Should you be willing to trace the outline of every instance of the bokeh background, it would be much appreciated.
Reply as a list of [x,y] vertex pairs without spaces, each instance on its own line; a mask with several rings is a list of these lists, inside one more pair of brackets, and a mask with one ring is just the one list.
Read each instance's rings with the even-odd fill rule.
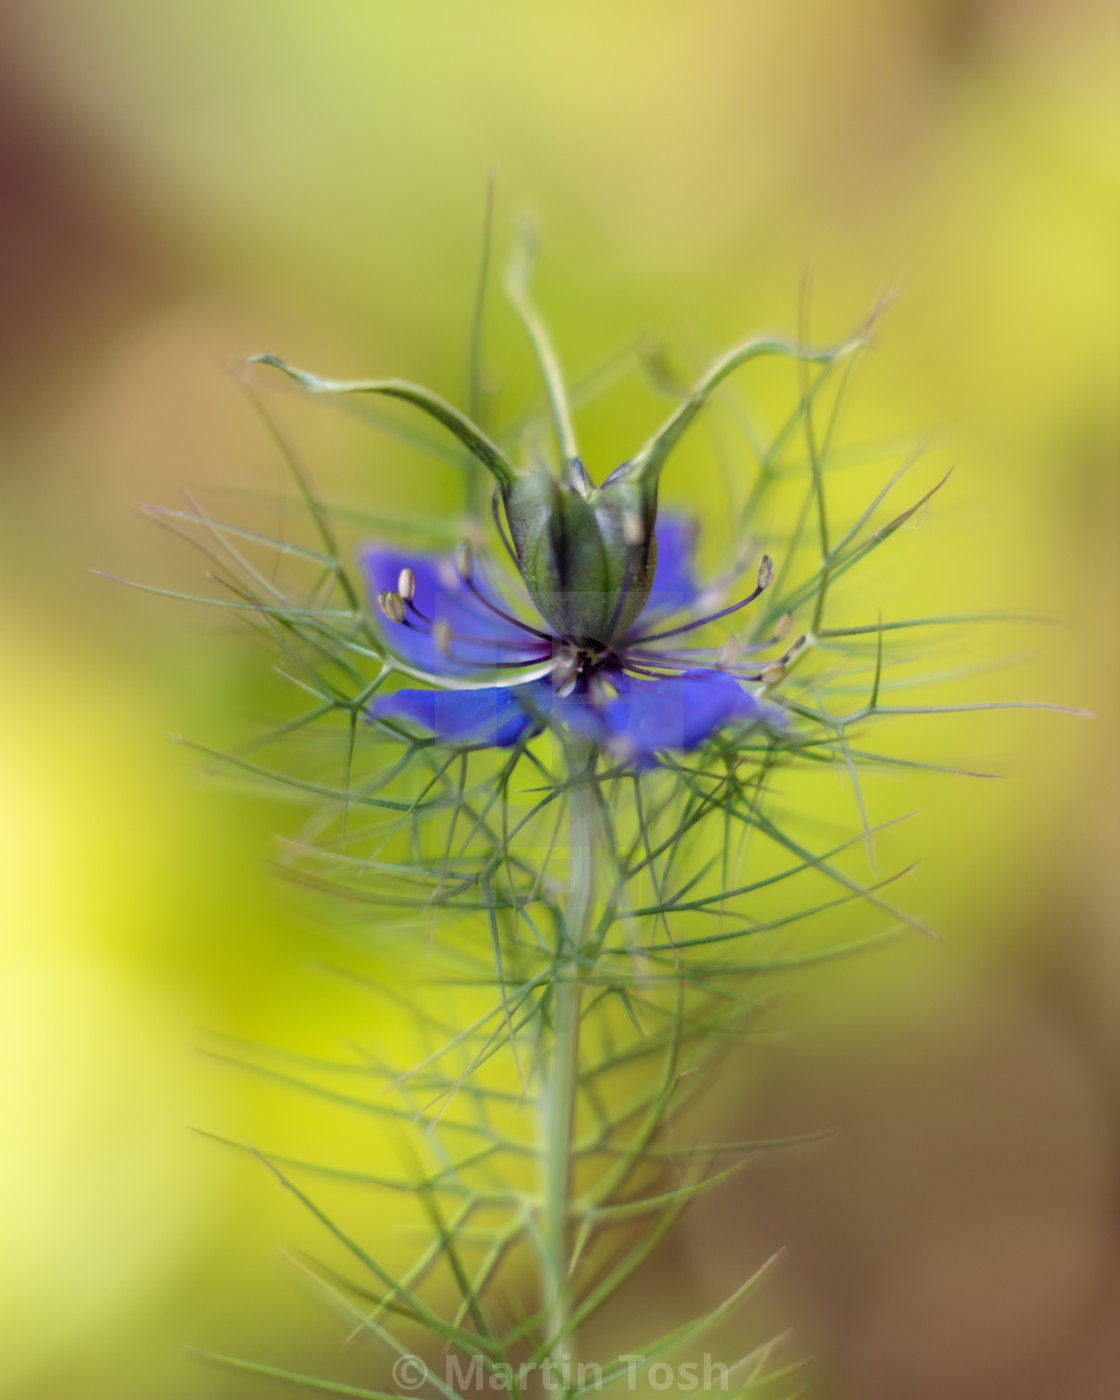
[[[190,1361],[184,1342],[331,1370],[341,1336],[276,1261],[276,1242],[312,1242],[305,1224],[260,1171],[190,1135],[192,1124],[251,1137],[303,1110],[193,1053],[209,1031],[326,1047],[361,1013],[312,968],[327,936],[264,868],[285,809],[196,782],[196,759],[167,742],[172,730],[219,743],[256,720],[261,656],[189,606],[129,592],[90,575],[93,566],[177,588],[200,571],[131,509],[199,482],[277,488],[279,464],[230,373],[244,353],[269,348],[328,373],[399,373],[461,396],[487,170],[497,169],[499,243],[516,208],[534,209],[545,232],[539,291],[569,367],[585,367],[641,329],[667,334],[692,364],[751,329],[794,329],[802,269],[813,266],[815,328],[845,331],[888,284],[900,291],[858,395],[869,434],[931,434],[959,465],[932,514],[893,557],[884,602],[1047,613],[1061,625],[986,636],[992,658],[1021,658],[980,691],[1085,704],[1096,721],[1018,712],[942,722],[927,751],[1001,771],[1001,782],[914,778],[885,791],[883,816],[919,807],[921,866],[905,898],[945,935],[814,974],[787,989],[780,1027],[723,1109],[757,1126],[841,1130],[818,1150],[772,1158],[660,1257],[648,1295],[737,1281],[778,1243],[792,1247],[760,1306],[777,1326],[793,1321],[815,1396],[877,1400],[1102,1400],[1120,1393],[1120,747],[1116,713],[1120,608],[1120,11],[1108,0],[667,0],[550,4],[260,0],[168,6],[129,0],[12,0],[0,14],[0,578],[3,582],[0,1174],[0,1389],[11,1398],[262,1396],[272,1392]],[[450,487],[390,443],[329,433],[315,470],[338,497],[436,509]],[[649,424],[628,406],[587,418],[592,459],[619,455]],[[495,316],[493,359],[524,363],[515,328]]]

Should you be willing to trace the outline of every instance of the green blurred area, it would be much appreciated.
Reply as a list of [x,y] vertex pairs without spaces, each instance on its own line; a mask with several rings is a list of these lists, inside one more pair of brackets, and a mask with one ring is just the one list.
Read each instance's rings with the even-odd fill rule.
[[[887,286],[900,291],[852,397],[853,440],[928,437],[954,476],[919,526],[899,538],[853,619],[1003,609],[1061,619],[1057,628],[998,628],[966,641],[970,658],[1019,660],[952,689],[952,698],[1026,697],[1087,706],[1098,719],[1007,712],[907,729],[898,751],[1006,774],[1002,782],[925,777],[872,784],[873,819],[921,808],[911,840],[923,858],[904,901],[946,936],[806,977],[780,1012],[797,1049],[766,1053],[727,1110],[795,1126],[848,1125],[837,1154],[784,1167],[780,1159],[663,1261],[649,1291],[740,1278],[785,1237],[794,1244],[771,1314],[801,1322],[821,1394],[898,1397],[1104,1396],[1120,1385],[1112,1328],[1120,1277],[1116,1207],[1120,981],[1117,665],[1120,523],[1120,13],[1109,3],[995,0],[517,5],[511,3],[143,4],[122,0],[48,1],[4,10],[0,67],[0,575],[4,583],[2,982],[0,1388],[11,1397],[271,1394],[184,1358],[183,1343],[332,1369],[343,1338],[275,1261],[275,1241],[313,1248],[316,1234],[259,1170],[189,1135],[188,1126],[354,1154],[391,1148],[193,1054],[210,1031],[319,1050],[358,1032],[369,1007],[313,965],[332,954],[330,928],[265,870],[273,835],[300,820],[293,810],[196,782],[196,757],[166,742],[170,731],[222,744],[264,718],[266,660],[206,614],[92,577],[91,567],[173,588],[198,586],[200,565],[130,510],[197,484],[279,488],[282,468],[234,378],[244,354],[268,349],[327,374],[414,377],[462,403],[487,172],[497,170],[499,251],[519,209],[534,211],[543,232],[538,293],[569,371],[584,371],[643,332],[663,336],[690,371],[749,331],[794,331],[803,268],[813,267],[813,334],[844,335]],[[436,512],[459,499],[455,474],[353,421],[284,401],[326,495],[345,504]],[[589,466],[597,478],[635,449],[660,413],[627,386],[580,415]],[[533,370],[516,324],[495,299],[489,353],[509,412],[534,394]],[[666,499],[696,505],[719,539],[720,479],[700,447],[665,473]],[[855,820],[849,795],[820,799]]]

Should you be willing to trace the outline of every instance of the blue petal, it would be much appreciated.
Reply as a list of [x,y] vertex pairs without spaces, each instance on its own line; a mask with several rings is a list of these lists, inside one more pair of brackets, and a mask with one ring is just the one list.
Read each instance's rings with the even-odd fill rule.
[[631,679],[628,693],[604,706],[602,713],[607,732],[634,756],[647,757],[660,750],[688,750],[696,747],[722,725],[733,721],[781,723],[781,711],[756,699],[725,673],[711,670],[691,670],[677,676],[654,680]]
[[[387,644],[410,664],[435,674],[457,674],[525,656],[526,664],[546,650],[548,645],[497,616],[475,597],[458,578],[451,556],[425,556],[370,544],[360,552],[360,562],[374,599],[382,589],[395,590],[401,569],[411,566],[415,580],[414,605],[428,618],[447,621],[457,635],[454,660],[439,652],[428,630],[410,616],[409,625],[388,623],[377,610],[374,620]],[[487,599],[501,607],[502,601],[477,568],[474,584]]]
[[464,691],[426,690],[403,690],[376,703],[371,712],[375,719],[404,720],[417,725],[439,738],[486,746],[511,747],[538,721],[534,716],[542,702],[546,705],[551,696],[551,689],[546,681],[515,686],[497,686]]
[[673,612],[691,606],[699,597],[700,589],[695,576],[695,548],[698,531],[698,521],[664,511],[658,517],[655,529],[657,544],[657,563],[653,587],[645,611],[646,616],[652,611],[664,613]]

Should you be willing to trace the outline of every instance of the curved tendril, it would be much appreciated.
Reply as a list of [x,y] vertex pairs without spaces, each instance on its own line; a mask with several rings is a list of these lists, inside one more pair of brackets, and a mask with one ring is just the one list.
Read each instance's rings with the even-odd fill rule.
[[509,490],[518,475],[517,469],[502,449],[465,415],[438,395],[422,386],[394,378],[377,380],[337,380],[318,376],[294,367],[272,354],[256,354],[245,360],[246,365],[264,364],[273,367],[311,393],[335,395],[354,394],[375,394],[404,401],[437,421],[462,443],[491,473],[503,490]]

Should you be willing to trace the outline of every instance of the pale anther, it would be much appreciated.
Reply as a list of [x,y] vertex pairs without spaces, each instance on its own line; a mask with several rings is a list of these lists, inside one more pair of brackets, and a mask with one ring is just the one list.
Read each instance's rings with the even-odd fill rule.
[[404,621],[406,614],[406,610],[400,594],[395,591],[383,590],[378,597],[378,603],[381,611],[388,620],[395,623],[400,623]]
[[453,633],[450,623],[445,619],[441,618],[436,620],[432,629],[433,641],[437,651],[442,655],[448,658],[451,654],[453,639]]
[[718,657],[718,665],[725,668],[734,664],[739,658],[743,651],[743,644],[739,637],[732,633],[726,636],[720,646]]
[[455,563],[457,571],[463,580],[467,581],[471,579],[473,559],[471,547],[467,541],[463,541],[455,549]]

